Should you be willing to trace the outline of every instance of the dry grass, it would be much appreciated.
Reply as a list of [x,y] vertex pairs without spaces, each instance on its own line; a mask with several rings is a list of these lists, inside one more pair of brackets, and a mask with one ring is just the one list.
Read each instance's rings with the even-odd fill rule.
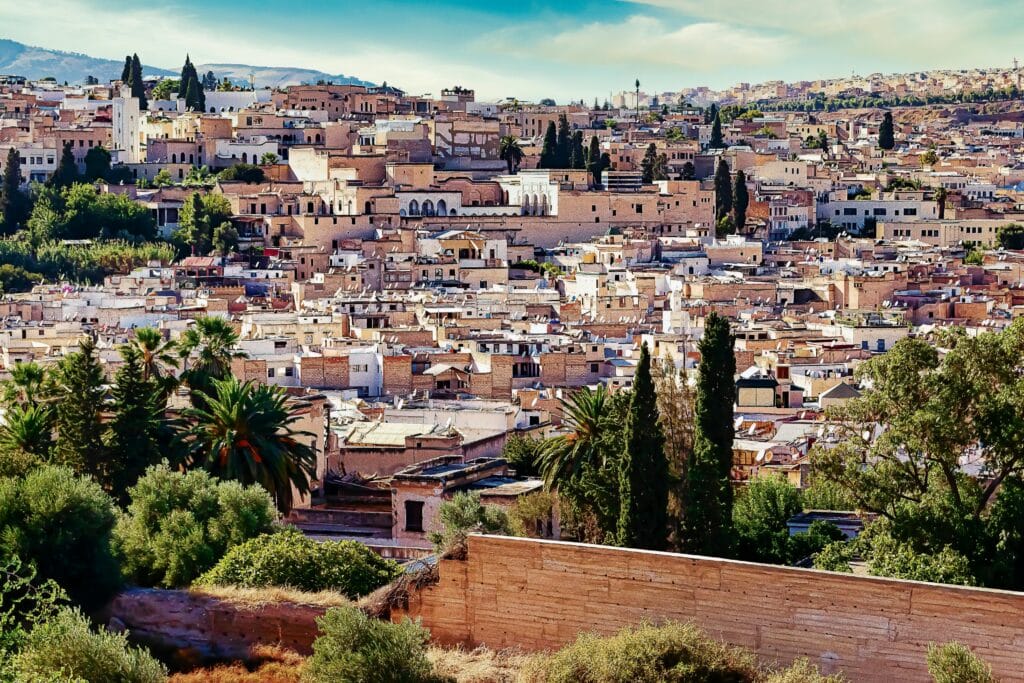
[[352,605],[351,601],[337,591],[325,591],[313,593],[280,587],[250,588],[241,588],[226,586],[196,586],[189,589],[190,594],[217,598],[241,606],[255,609],[282,602],[326,608]]
[[435,675],[444,680],[451,680],[457,683],[512,683],[519,680],[519,673],[530,656],[516,650],[494,651],[482,648],[471,650],[431,647],[426,655],[433,665]]
[[246,665],[241,663],[224,664],[194,669],[186,673],[173,674],[168,683],[300,683],[304,658],[293,651],[275,646],[258,646],[253,649],[250,663]]
[[390,617],[391,610],[397,608],[406,608],[411,595],[427,585],[437,584],[438,578],[438,569],[436,565],[421,563],[418,568],[405,572],[389,584],[360,599],[356,605],[369,616],[377,618],[386,619]]

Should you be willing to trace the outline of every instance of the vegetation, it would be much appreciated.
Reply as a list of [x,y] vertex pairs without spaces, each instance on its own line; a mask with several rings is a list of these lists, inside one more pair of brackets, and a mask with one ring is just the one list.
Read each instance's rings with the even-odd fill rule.
[[720,158],[716,167],[714,181],[716,204],[716,220],[720,220],[728,215],[733,207],[733,200],[732,180],[729,167],[724,158]]
[[230,225],[230,220],[233,215],[230,204],[223,195],[211,193],[203,194],[196,192],[183,205],[179,218],[179,226],[173,237],[183,253],[191,253],[195,255],[208,255],[214,248],[214,237],[216,229],[225,230],[225,224]]
[[1007,225],[1000,227],[998,234],[998,240],[1001,248],[1012,250],[1020,250],[1024,249],[1024,225],[1012,223]]
[[514,434],[506,442],[503,448],[502,455],[519,476],[538,476],[537,463],[544,442],[540,439]]
[[92,683],[115,681],[126,683],[162,683],[167,677],[166,669],[144,649],[129,646],[126,634],[116,634],[105,630],[93,631],[87,618],[77,610],[63,609],[53,617],[34,626],[19,654],[15,656],[12,667],[18,680],[31,681],[71,680]]
[[187,56],[181,72],[179,97],[185,99],[185,105],[187,110],[202,112],[206,112],[205,99],[205,93],[197,72],[188,55]]
[[256,164],[240,163],[229,167],[218,174],[219,181],[232,181],[248,183],[262,183],[265,179],[265,170]]
[[722,131],[722,120],[720,114],[716,113],[714,116],[712,123],[711,137],[709,146],[713,149],[720,149],[725,147]]
[[749,195],[744,170],[738,170],[735,177],[732,200],[733,208],[733,218],[736,230],[742,233],[746,223],[747,211],[749,204]]
[[507,513],[497,506],[486,506],[481,503],[479,494],[474,492],[458,492],[451,499],[442,503],[438,511],[438,520],[442,530],[429,533],[428,538],[439,553],[452,557],[465,557],[468,534],[476,532],[511,535],[511,528]]
[[139,584],[172,587],[186,586],[213,567],[228,550],[262,534],[272,531],[277,512],[267,492],[258,486],[244,487],[236,482],[218,482],[201,469],[182,473],[162,465],[151,467],[129,492],[130,503],[115,527],[113,544],[126,575]]
[[879,128],[879,147],[883,150],[891,150],[895,147],[894,126],[892,113],[886,110]]
[[426,655],[429,632],[407,619],[398,624],[372,619],[353,607],[339,607],[328,610],[325,615],[317,620],[320,633],[313,645],[313,653],[306,663],[304,678],[311,683],[377,683],[383,679],[408,683],[433,681],[432,666]]
[[0,549],[0,681],[12,681],[15,673],[8,668],[12,658],[24,645],[30,632],[34,626],[52,617],[67,596],[53,580],[42,581],[37,578],[37,571],[31,562],[25,561],[8,549]]
[[211,570],[205,573],[196,583],[200,585],[217,585],[256,588],[279,586],[311,592],[335,590],[352,599],[368,594],[393,580],[401,571],[396,563],[382,558],[362,544],[354,541],[327,541],[322,543],[309,539],[298,530],[290,529],[281,532],[257,537],[230,549]]
[[9,150],[5,161],[3,174],[0,180],[0,224],[3,234],[13,233],[23,226],[29,215],[30,199],[21,188],[22,178],[20,154],[13,145]]
[[728,554],[732,541],[732,492],[730,480],[732,459],[735,358],[733,352],[734,339],[727,319],[713,312],[706,317],[704,333],[699,345],[701,358],[695,403],[695,428],[693,460],[687,471],[687,495],[684,528],[684,547],[691,552],[723,556]]
[[649,184],[659,180],[665,180],[668,178],[667,157],[664,153],[658,153],[656,145],[652,142],[647,148],[645,155],[642,161],[642,183]]
[[84,240],[88,239],[125,240],[135,243],[154,239],[156,235],[155,223],[148,209],[124,194],[100,193],[93,184],[75,182],[58,187],[37,187],[34,206],[27,222],[28,236],[33,245],[39,246],[55,240]]
[[512,135],[506,135],[501,138],[499,146],[499,157],[506,162],[509,175],[515,173],[522,161],[523,153],[517,137]]
[[943,645],[929,644],[927,658],[928,669],[935,683],[997,683],[997,679],[993,675],[989,666],[976,655],[967,646],[957,642],[951,642]]

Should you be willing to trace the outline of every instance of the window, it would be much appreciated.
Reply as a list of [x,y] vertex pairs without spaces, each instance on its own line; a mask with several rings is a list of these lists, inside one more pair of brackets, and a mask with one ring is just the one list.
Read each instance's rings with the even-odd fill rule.
[[267,374],[268,378],[274,378],[275,376],[275,368],[268,368],[267,370]]
[[368,372],[368,364],[355,364],[350,366],[351,372],[359,373],[363,373]]
[[595,373],[599,372],[599,364],[597,363],[591,363],[590,366],[590,371],[591,373]]
[[423,532],[423,514],[424,502],[420,501],[405,501],[405,515],[406,519],[405,530],[412,532]]

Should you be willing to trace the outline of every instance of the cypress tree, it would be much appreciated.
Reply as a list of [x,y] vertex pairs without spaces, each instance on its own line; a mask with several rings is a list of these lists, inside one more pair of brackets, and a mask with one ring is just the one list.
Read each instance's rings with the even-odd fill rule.
[[159,387],[154,382],[145,380],[141,353],[135,345],[126,345],[119,349],[124,362],[115,375],[115,382],[111,392],[113,400],[113,417],[110,422],[107,440],[111,487],[113,491],[122,494],[135,484],[147,467],[160,461],[162,456],[158,438],[160,427]]
[[706,318],[703,336],[698,347],[701,356],[694,411],[695,423],[693,459],[687,471],[686,505],[684,523],[684,547],[687,552],[720,556],[728,554],[731,545],[732,491],[730,477],[732,464],[735,362],[733,351],[734,339],[727,319],[712,311]]
[[742,232],[745,225],[747,211],[749,204],[749,195],[744,172],[739,169],[736,174],[733,192],[733,205],[734,223],[737,231]]
[[556,139],[556,168],[570,168],[571,146],[572,134],[565,114],[560,114]]
[[139,100],[140,111],[148,108],[148,104],[142,74],[142,68],[140,60],[137,54],[133,54],[131,61],[131,78],[130,83],[131,91],[131,95]]
[[664,438],[659,420],[654,383],[651,374],[651,361],[646,343],[641,346],[639,362],[635,374],[626,425],[625,448],[620,464],[619,481],[620,515],[618,520],[617,537],[620,546],[654,550],[665,550],[667,538],[667,513],[669,490],[669,472],[664,450]]
[[586,168],[586,152],[583,143],[583,132],[577,129],[572,136],[570,164],[570,167],[577,170]]
[[719,109],[716,103],[712,103],[709,108],[705,110],[704,115],[704,124],[711,124],[715,119],[718,115]]
[[102,427],[100,409],[103,403],[104,393],[103,387],[104,373],[95,354],[95,343],[88,337],[81,342],[79,351],[69,355],[61,361],[57,371],[59,398],[56,408],[55,430],[57,434],[53,459],[58,464],[67,466],[79,473],[91,475],[105,486],[109,485],[108,468],[102,436]]
[[79,172],[72,150],[72,143],[69,141],[64,144],[62,154],[57,168],[49,179],[49,185],[56,188],[61,188],[68,187],[79,180]]
[[657,151],[656,146],[652,141],[647,148],[642,163],[642,183],[647,184],[653,183],[655,167],[657,161]]
[[682,170],[682,180],[695,180],[696,171],[695,167],[693,163],[689,161],[684,163]]
[[21,168],[20,153],[12,146],[8,152],[0,185],[0,218],[3,222],[4,231],[11,234],[26,222],[29,212],[29,198],[21,189]]
[[120,81],[125,85],[130,85],[132,64],[132,60],[130,55],[126,55],[125,62],[124,66],[122,71]]
[[184,95],[186,109],[194,111],[198,110],[198,84],[196,80],[192,78],[190,78],[185,86]]
[[546,169],[555,168],[557,160],[557,136],[555,124],[552,120],[548,125],[545,135],[539,161],[539,167]]
[[728,215],[732,208],[732,185],[729,167],[724,158],[719,158],[714,179],[714,184],[716,196],[716,221]]
[[600,144],[597,136],[595,135],[590,139],[589,148],[587,152],[587,168],[590,172],[593,178],[593,183],[595,186],[600,184],[601,180],[601,159]]
[[879,147],[884,150],[891,150],[895,147],[894,128],[892,112],[886,111],[879,129]]
[[712,125],[710,144],[711,148],[717,149],[725,147],[722,131],[722,126],[720,114],[716,112]]

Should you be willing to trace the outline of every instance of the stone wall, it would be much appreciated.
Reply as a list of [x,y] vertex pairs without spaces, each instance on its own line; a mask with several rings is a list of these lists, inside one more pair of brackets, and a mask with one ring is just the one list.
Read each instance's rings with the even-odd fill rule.
[[588,629],[607,634],[645,620],[691,620],[716,637],[753,650],[766,661],[788,663],[798,657],[808,657],[828,672],[843,671],[852,682],[929,681],[924,662],[927,643],[957,640],[968,644],[990,663],[1002,682],[1024,681],[1024,594],[918,583],[670,554],[526,539],[471,536],[467,561],[441,561],[439,583],[412,597],[407,615],[421,618],[438,642],[538,650],[558,648]]

